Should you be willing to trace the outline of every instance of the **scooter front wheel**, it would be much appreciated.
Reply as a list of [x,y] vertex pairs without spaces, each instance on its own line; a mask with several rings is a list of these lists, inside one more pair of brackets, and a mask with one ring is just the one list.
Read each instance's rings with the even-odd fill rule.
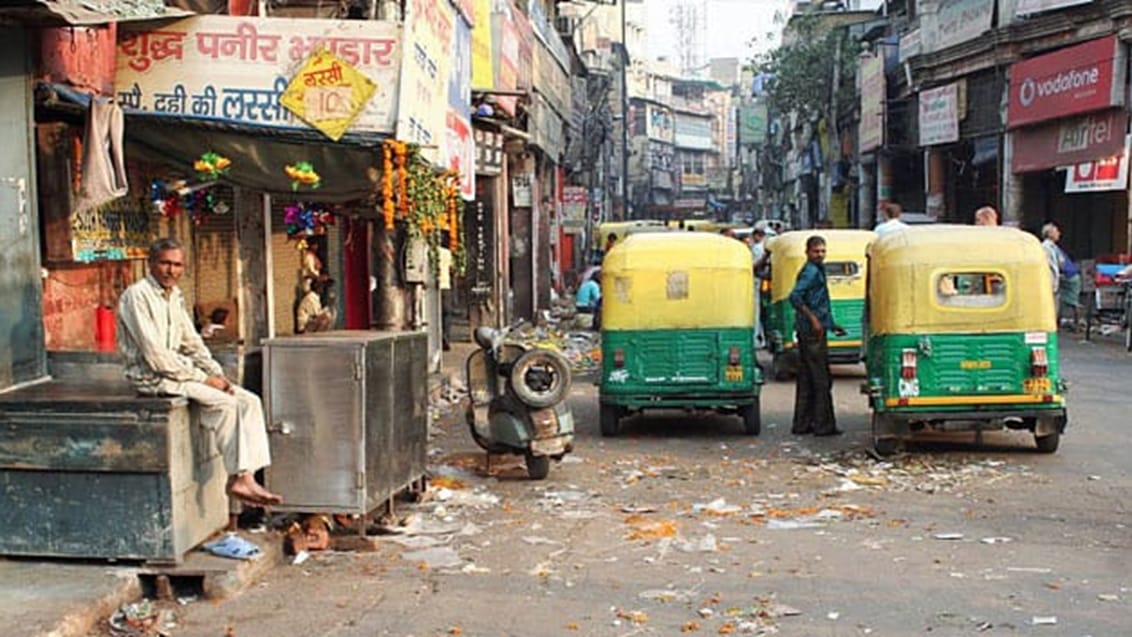
[[528,476],[534,480],[543,480],[548,476],[550,465],[550,456],[535,456],[529,451],[525,453],[525,459]]

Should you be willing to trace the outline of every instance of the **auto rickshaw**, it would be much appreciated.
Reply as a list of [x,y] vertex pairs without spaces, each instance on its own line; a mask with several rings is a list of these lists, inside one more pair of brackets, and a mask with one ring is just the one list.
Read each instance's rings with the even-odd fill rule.
[[773,357],[771,377],[783,381],[797,370],[797,340],[795,334],[795,311],[789,299],[799,273],[807,260],[806,240],[813,235],[822,236],[826,241],[827,252],[824,265],[827,277],[834,323],[843,327],[847,333],[843,336],[829,335],[829,359],[831,363],[854,364],[861,361],[862,333],[862,318],[867,281],[866,266],[866,248],[876,237],[874,232],[867,230],[828,229],[787,232],[767,240],[767,248],[770,253],[770,285],[765,326],[767,348]]
[[599,393],[601,434],[614,437],[620,430],[620,421],[631,413],[649,409],[711,410],[740,416],[745,434],[756,435],[760,432],[759,387],[762,381],[754,350],[755,312],[751,253],[745,244],[717,234],[695,232],[632,235],[614,247],[604,258],[602,273],[602,373]]
[[873,410],[872,429],[877,452],[890,455],[915,433],[924,429],[976,431],[977,441],[983,430],[1008,428],[1032,431],[1039,452],[1054,453],[1067,422],[1065,385],[1060,372],[1056,316],[1049,270],[1043,249],[1034,236],[1010,227],[927,226],[910,228],[881,237],[870,247],[866,355],[867,382],[862,387]]
[[636,231],[663,231],[667,229],[664,222],[658,220],[638,219],[639,220],[600,223],[597,227],[597,231],[592,238],[595,250],[603,250],[609,235],[615,235],[617,243],[621,241],[629,234]]

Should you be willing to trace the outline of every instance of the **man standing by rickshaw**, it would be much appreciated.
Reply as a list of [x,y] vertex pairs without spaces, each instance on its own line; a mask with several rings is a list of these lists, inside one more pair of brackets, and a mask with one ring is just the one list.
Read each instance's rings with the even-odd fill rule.
[[807,261],[799,273],[789,299],[795,310],[795,327],[798,337],[798,356],[799,360],[793,421],[791,432],[796,435],[834,436],[843,433],[837,428],[832,402],[832,381],[829,369],[827,330],[840,336],[845,334],[845,329],[833,323],[827,279],[823,266],[826,252],[826,243],[823,237],[813,234],[806,242]]

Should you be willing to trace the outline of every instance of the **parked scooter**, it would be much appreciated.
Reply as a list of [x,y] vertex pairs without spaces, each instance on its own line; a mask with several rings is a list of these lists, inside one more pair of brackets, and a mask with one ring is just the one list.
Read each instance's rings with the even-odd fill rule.
[[559,460],[573,448],[574,422],[572,413],[565,401],[571,385],[570,367],[564,357],[554,351],[507,342],[506,338],[513,326],[503,330],[481,327],[475,330],[474,339],[479,347],[466,361],[467,384],[470,396],[466,417],[473,440],[490,455],[495,454],[518,454],[524,456],[529,477],[538,481],[547,477],[551,459]]

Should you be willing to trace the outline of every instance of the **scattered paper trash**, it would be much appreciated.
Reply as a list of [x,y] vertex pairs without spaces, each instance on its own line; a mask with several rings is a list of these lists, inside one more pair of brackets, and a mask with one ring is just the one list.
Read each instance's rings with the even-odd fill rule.
[[1120,601],[1120,597],[1115,594],[1098,594],[1097,598],[1099,601],[1110,602],[1116,602]]
[[404,560],[422,565],[426,568],[431,569],[443,569],[460,567],[464,565],[464,561],[455,550],[449,547],[434,547],[427,549],[405,553],[401,556]]
[[310,557],[310,552],[303,550],[295,555],[292,561],[292,565],[300,565],[307,561]]
[[960,533],[936,533],[933,537],[938,540],[952,541],[956,540],[960,540],[964,538],[964,534]]
[[827,619],[834,621],[838,620],[840,617],[840,613],[836,611],[831,612],[827,613]]
[[1056,625],[1058,620],[1056,616],[1034,616],[1031,623],[1035,626],[1044,625]]
[[985,544],[1002,544],[1011,542],[1013,538],[1001,536],[984,537],[980,541]]

